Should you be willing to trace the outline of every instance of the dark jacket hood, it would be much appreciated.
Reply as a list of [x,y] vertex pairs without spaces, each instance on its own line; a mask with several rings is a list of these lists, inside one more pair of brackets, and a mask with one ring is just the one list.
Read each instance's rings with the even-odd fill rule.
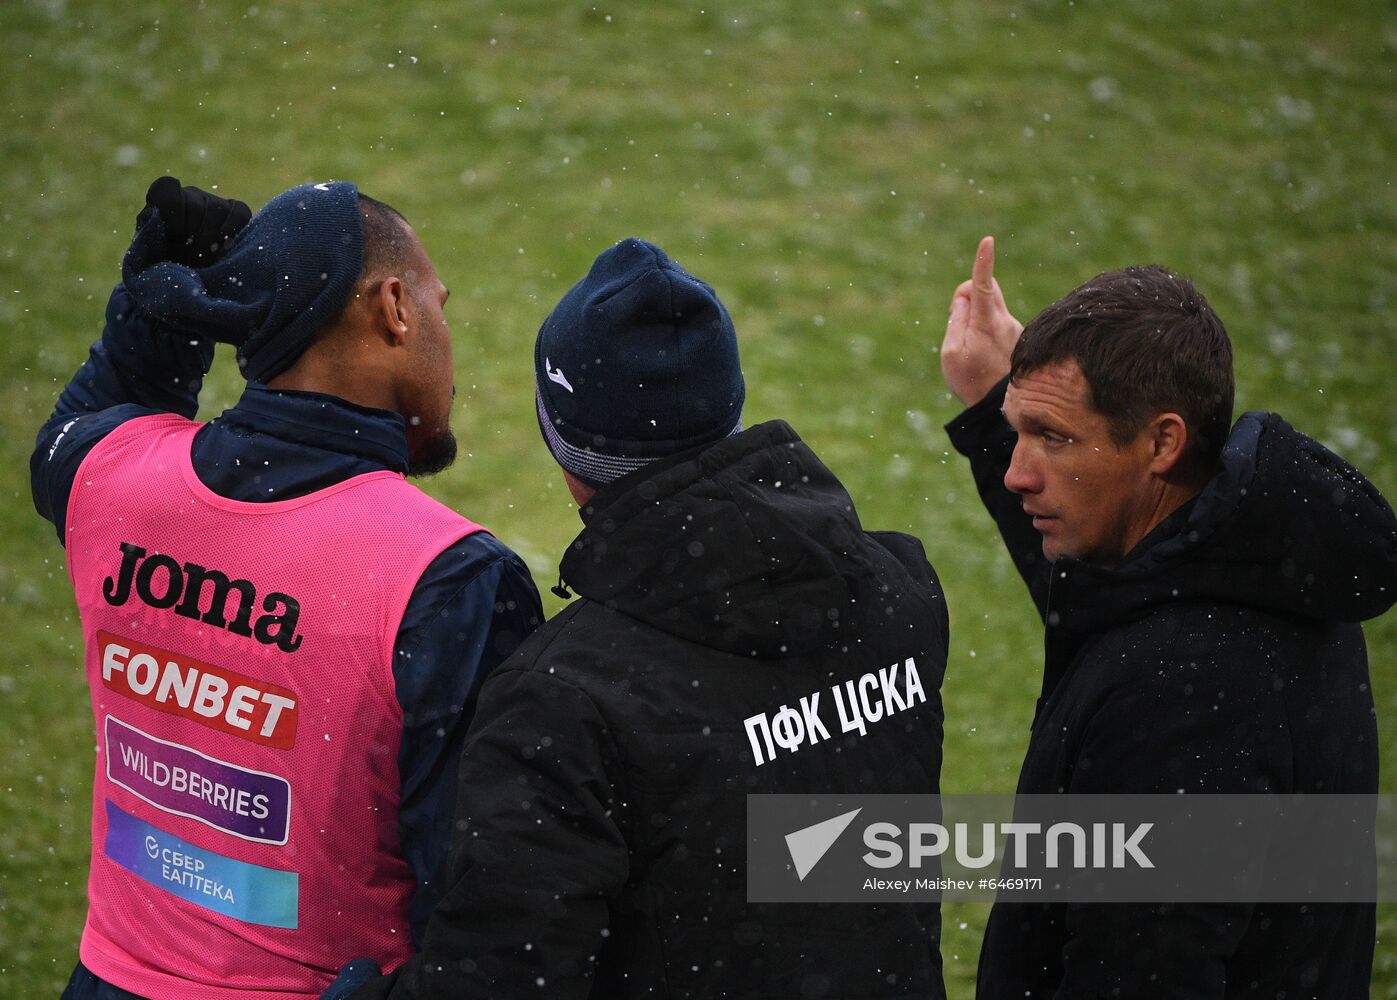
[[864,534],[848,492],[784,421],[771,421],[701,449],[656,462],[603,488],[582,511],[587,526],[567,550],[559,569],[564,580],[581,595],[670,634],[737,655],[775,658],[807,652],[834,641],[841,616],[849,616],[853,580],[877,570],[886,574],[886,558],[875,560],[876,542]]
[[1077,634],[1139,616],[1155,605],[1182,600],[1220,601],[1316,621],[1357,622],[1380,615],[1397,600],[1397,518],[1378,490],[1351,465],[1274,414],[1249,411],[1236,423],[1223,449],[1217,471],[1198,497],[1160,524],[1117,568],[1102,568],[1064,559],[1055,564],[1049,624]]

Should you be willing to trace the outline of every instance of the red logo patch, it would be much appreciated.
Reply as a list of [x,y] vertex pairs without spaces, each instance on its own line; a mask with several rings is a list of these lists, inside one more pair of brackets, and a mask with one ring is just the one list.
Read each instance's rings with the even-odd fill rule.
[[291,691],[190,657],[98,631],[102,682],[106,688],[158,711],[193,720],[201,725],[273,748],[286,749],[293,747],[298,716],[296,694]]

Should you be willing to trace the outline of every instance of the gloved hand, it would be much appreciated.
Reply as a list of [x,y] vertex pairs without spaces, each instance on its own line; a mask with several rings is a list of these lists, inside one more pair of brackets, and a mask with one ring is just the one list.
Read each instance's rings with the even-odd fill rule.
[[321,995],[319,1000],[343,1000],[360,987],[382,975],[381,967],[373,959],[365,957],[352,960],[342,968],[339,975]]
[[207,266],[219,258],[235,236],[251,219],[252,213],[248,205],[241,201],[222,198],[192,186],[182,186],[176,178],[164,175],[153,182],[147,192],[145,206],[136,219],[138,232],[146,223],[154,211],[158,211],[165,233],[166,259],[196,268]]

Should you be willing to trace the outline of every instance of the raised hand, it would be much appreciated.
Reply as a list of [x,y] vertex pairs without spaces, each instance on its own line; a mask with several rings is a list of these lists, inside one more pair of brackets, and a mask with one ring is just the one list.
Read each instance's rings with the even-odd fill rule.
[[148,189],[145,206],[137,218],[137,229],[142,228],[153,212],[158,212],[165,229],[166,259],[194,267],[204,267],[218,259],[236,234],[248,223],[252,214],[248,205],[235,199],[225,199],[192,186],[182,186],[176,178],[164,176],[153,182]]
[[951,301],[950,314],[940,354],[941,367],[948,389],[967,407],[982,399],[1009,371],[1011,353],[1024,327],[1009,311],[999,285],[993,276],[994,241],[992,236],[984,236],[978,247],[971,278],[958,286]]

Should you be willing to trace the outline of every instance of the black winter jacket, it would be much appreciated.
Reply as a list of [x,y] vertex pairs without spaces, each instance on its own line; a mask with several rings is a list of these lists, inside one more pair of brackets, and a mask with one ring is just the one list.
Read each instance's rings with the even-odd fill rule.
[[[1272,414],[1248,413],[1235,424],[1214,477],[1198,497],[1164,520],[1114,569],[1042,557],[1040,536],[1002,481],[1016,439],[1001,414],[1004,383],[947,427],[956,448],[970,458],[977,487],[1047,623],[1043,686],[1018,787],[1019,793],[1376,793],[1378,772],[1377,731],[1361,620],[1379,615],[1397,599],[1397,522],[1381,495],[1352,467]],[[1050,998],[1367,998],[1376,920],[1374,905],[1089,905],[998,903],[992,910],[980,959],[978,993],[982,1000]]]
[[[562,560],[561,574],[582,598],[547,624],[485,683],[461,770],[462,801],[448,887],[427,931],[423,952],[394,975],[355,993],[354,997],[736,997],[801,998],[944,997],[936,905],[747,904],[746,899],[746,796],[758,793],[933,793],[938,791],[943,723],[939,689],[945,667],[948,619],[942,590],[916,538],[863,531],[846,491],[786,424],[778,421],[757,426],[705,449],[648,466],[599,492],[583,513],[587,525]],[[928,698],[869,727],[757,761],[743,720],[913,657]]]

